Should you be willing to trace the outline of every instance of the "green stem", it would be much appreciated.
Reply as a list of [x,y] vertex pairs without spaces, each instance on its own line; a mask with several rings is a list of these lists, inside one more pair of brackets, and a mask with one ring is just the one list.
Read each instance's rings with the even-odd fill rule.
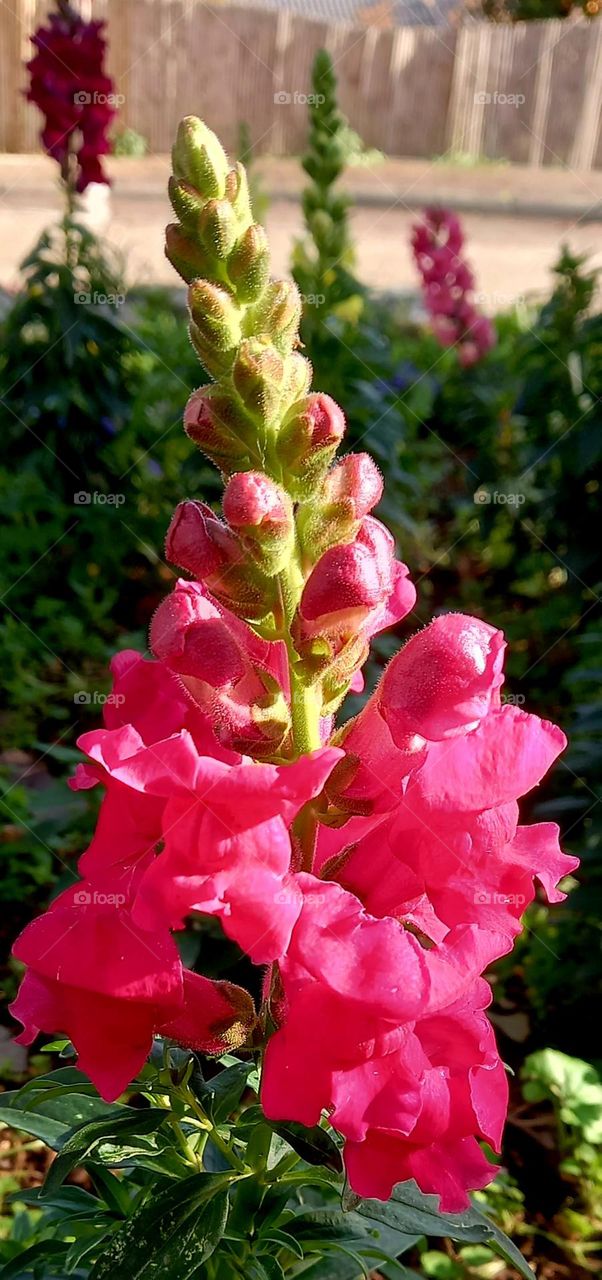
[[209,1135],[211,1140],[231,1166],[231,1167],[239,1172],[246,1172],[245,1164],[235,1153],[230,1146],[222,1137],[217,1128],[207,1115],[190,1089],[186,1088],[181,1091],[181,1095]]

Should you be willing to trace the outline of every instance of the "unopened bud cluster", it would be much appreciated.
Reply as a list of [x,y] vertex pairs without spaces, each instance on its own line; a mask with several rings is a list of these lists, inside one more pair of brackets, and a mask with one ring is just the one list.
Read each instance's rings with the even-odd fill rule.
[[189,285],[190,337],[212,382],[191,395],[184,417],[186,431],[224,476],[223,519],[199,501],[185,501],[176,509],[167,538],[167,558],[193,576],[197,584],[181,583],[172,599],[161,606],[153,630],[153,647],[200,704],[211,707],[225,745],[268,758],[290,758],[321,743],[321,719],[333,713],[367,654],[371,634],[411,608],[414,593],[395,557],[392,536],[369,514],[382,495],[382,478],[369,455],[350,455],[334,462],[345,432],[344,414],[330,396],[311,392],[311,366],[299,349],[300,295],[292,281],[270,279],[268,246],[263,228],[253,222],[244,167],[231,168],[217,137],[200,121],[191,117],[182,122],[174,149],[170,196],[178,221],[167,229],[166,255]]

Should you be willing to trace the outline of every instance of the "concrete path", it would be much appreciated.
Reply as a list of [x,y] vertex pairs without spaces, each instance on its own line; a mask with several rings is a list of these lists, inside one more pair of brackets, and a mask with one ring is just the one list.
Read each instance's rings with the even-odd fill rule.
[[[353,200],[352,227],[357,250],[358,277],[377,289],[406,290],[417,287],[409,246],[410,227],[420,208],[434,200],[462,210],[469,259],[476,272],[483,308],[494,312],[527,295],[544,292],[549,288],[550,272],[562,242],[591,256],[592,263],[602,267],[602,172],[579,174],[559,169],[533,169],[522,166],[486,165],[470,168],[413,160],[390,160],[372,168],[355,168],[346,174],[344,184]],[[169,161],[165,156],[109,161],[114,183],[105,235],[126,254],[129,280],[136,283],[174,283],[175,275],[163,256],[163,229],[171,214],[166,192]],[[18,264],[39,234],[61,209],[53,164],[44,156],[0,156],[0,286],[14,288],[18,279]],[[292,241],[303,231],[298,198],[305,178],[296,160],[258,159],[255,169],[271,199],[267,220],[276,274],[287,272]]]

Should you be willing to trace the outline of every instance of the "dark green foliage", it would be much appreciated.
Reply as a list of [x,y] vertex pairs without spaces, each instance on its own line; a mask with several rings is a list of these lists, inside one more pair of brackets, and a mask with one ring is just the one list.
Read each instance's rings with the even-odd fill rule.
[[[13,1200],[18,1207],[13,1234],[0,1242],[1,1280],[73,1275],[91,1280],[134,1280],[138,1277],[185,1280],[276,1280],[298,1274],[340,1280],[355,1280],[380,1266],[394,1267],[392,1274],[410,1274],[397,1262],[425,1236],[488,1244],[528,1280],[532,1274],[511,1242],[476,1208],[457,1215],[440,1215],[436,1197],[421,1195],[414,1183],[399,1184],[388,1203],[349,1197],[339,1173],[332,1170],[332,1152],[338,1149],[324,1129],[304,1130],[302,1125],[268,1127],[253,1092],[248,1091],[219,1119],[191,1087],[201,1067],[194,1055],[177,1050],[183,1062],[175,1075],[169,1047],[158,1041],[150,1061],[128,1102],[106,1105],[80,1072],[65,1067],[0,1098],[0,1117],[16,1129],[40,1137],[58,1154],[41,1189],[19,1193]],[[229,1094],[221,1079],[240,1069],[253,1089],[252,1066],[228,1058],[224,1068],[211,1064],[214,1097]],[[75,1163],[89,1174],[91,1191],[63,1183]],[[220,1170],[211,1169],[213,1139],[224,1157]],[[256,1138],[265,1131],[267,1142]]]

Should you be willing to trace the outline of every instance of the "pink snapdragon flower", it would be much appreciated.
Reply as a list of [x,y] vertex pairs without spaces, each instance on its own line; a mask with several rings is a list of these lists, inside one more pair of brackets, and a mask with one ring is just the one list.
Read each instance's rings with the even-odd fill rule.
[[[299,297],[290,282],[269,282],[266,237],[252,222],[243,170],[231,169],[215,135],[192,117],[179,130],[169,193],[179,221],[168,236],[167,253],[190,286],[191,338],[214,383],[193,394],[184,413],[186,430],[221,470],[226,485],[221,516],[197,499],[180,502],[167,534],[167,557],[186,573],[156,611],[150,630],[150,661],[128,650],[113,660],[114,687],[104,707],[104,726],[78,739],[86,758],[71,781],[75,789],[103,788],[97,829],[78,866],[83,879],[23,932],[14,951],[28,969],[13,1009],[29,1043],[39,1030],[69,1034],[86,1070],[105,1098],[115,1098],[139,1071],[155,1034],[216,1054],[228,1047],[266,1050],[260,1094],[266,1117],[314,1126],[326,1112],[343,1140],[349,1185],[360,1195],[387,1198],[398,1181],[414,1177],[422,1190],[439,1194],[443,1211],[459,1211],[495,1175],[479,1144],[499,1149],[507,1098],[506,1078],[485,1011],[492,995],[483,975],[493,961],[510,950],[538,880],[551,902],[563,896],[557,885],[577,861],[561,852],[555,824],[520,824],[518,800],[539,784],[566,744],[560,729],[503,701],[504,636],[484,621],[453,612],[438,617],[397,652],[358,717],[337,729],[335,715],[348,689],[359,689],[372,636],[411,614],[417,594],[388,530],[372,513],[382,494],[381,474],[367,454],[333,459],[346,427],[342,410],[327,396],[308,392],[312,373],[298,346]],[[462,236],[456,219],[433,213],[415,240],[439,333],[469,364],[489,343],[471,303],[472,276],[461,260]],[[248,993],[183,969],[175,937],[197,917],[211,917],[264,973],[259,1011]]]
[[424,213],[422,222],[415,224],[412,235],[412,247],[415,261],[422,279],[424,301],[434,333],[441,345],[457,347],[460,363],[465,367],[475,364],[495,345],[496,337],[493,323],[479,311],[474,299],[475,281],[473,273],[463,258],[464,239],[459,220],[451,211],[440,208],[428,208]]

